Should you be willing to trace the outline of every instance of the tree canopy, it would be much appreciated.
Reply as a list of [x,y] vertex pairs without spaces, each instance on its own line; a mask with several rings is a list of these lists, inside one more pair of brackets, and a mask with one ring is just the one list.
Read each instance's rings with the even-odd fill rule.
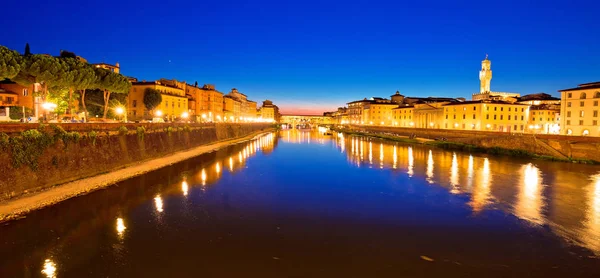
[[150,88],[146,88],[144,92],[144,97],[143,101],[145,106],[148,110],[154,110],[162,101],[162,96],[160,92],[158,90]]
[[49,55],[37,54],[30,54],[29,45],[27,43],[24,55],[20,55],[17,51],[12,50],[0,45],[0,80],[7,78],[20,84],[27,85],[38,83],[42,85],[41,97],[45,100],[50,90],[53,94],[52,101],[65,101],[70,104],[72,103],[73,95],[76,91],[80,91],[84,102],[86,89],[98,89],[104,92],[104,117],[107,112],[111,93],[122,94],[127,95],[132,85],[125,76],[105,69],[95,67],[85,62],[80,61],[73,52],[61,51],[60,57],[54,57]]
[[21,55],[17,51],[11,50],[3,46],[0,46],[0,80],[7,78],[11,79],[15,77],[19,73],[21,69],[23,60]]

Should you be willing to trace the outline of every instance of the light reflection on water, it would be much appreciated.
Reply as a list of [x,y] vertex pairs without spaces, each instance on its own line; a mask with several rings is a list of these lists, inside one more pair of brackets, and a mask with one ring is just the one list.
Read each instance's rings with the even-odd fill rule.
[[[570,242],[574,242],[600,254],[600,173],[583,176],[579,172],[560,169],[562,165],[550,162],[536,162],[513,160],[502,160],[497,157],[449,152],[417,145],[413,146],[350,136],[336,136],[326,137],[313,133],[312,144],[330,144],[340,150],[336,155],[344,156],[352,167],[372,168],[365,171],[386,171],[425,181],[429,184],[427,188],[441,187],[451,193],[468,197],[467,207],[476,216],[486,210],[499,210],[512,214],[533,226],[548,225],[552,231]],[[261,151],[266,154],[274,150],[275,135],[271,134],[259,138],[249,143],[242,149],[200,166],[194,171],[181,176],[178,180],[173,180],[159,192],[148,196],[150,208],[158,218],[177,213],[171,205],[170,195],[185,196],[184,201],[192,200],[197,193],[194,188],[209,188],[226,174],[227,170],[231,173],[243,168],[253,155]],[[119,242],[128,242],[136,230],[134,220],[126,216],[117,216],[116,221],[116,237]],[[279,140],[290,143],[307,144],[311,137],[309,132],[284,131]],[[64,269],[64,263],[59,260],[37,258],[36,263],[42,262],[41,273],[48,277],[56,277],[58,263]],[[115,233],[115,215],[110,218],[110,232]],[[368,157],[364,156],[364,144],[368,144]],[[376,165],[372,165],[373,156],[379,159]]]
[[[412,146],[362,137],[345,136],[333,141],[337,148],[351,148],[346,158],[354,165],[359,166],[366,162],[371,166],[373,156],[380,157],[379,168],[396,169],[407,173],[408,177],[420,176],[429,183],[446,187],[451,194],[466,194],[470,198],[468,203],[475,214],[485,209],[500,209],[534,225],[547,225],[557,234],[569,241],[583,246],[600,255],[600,171],[592,174],[585,185],[580,183],[583,178],[579,173],[562,169],[545,172],[534,162],[515,163],[516,159],[508,158],[511,163],[505,163],[493,157],[489,158],[484,155],[476,156],[466,153],[449,153],[443,150],[432,150],[418,145]],[[287,142],[303,143],[303,136],[284,136]],[[368,161],[364,161],[361,147],[368,143]],[[560,168],[560,163],[541,161],[538,163]],[[373,142],[379,143],[379,148],[372,149]],[[291,130],[287,133],[299,132]],[[580,202],[571,199],[582,200]]]

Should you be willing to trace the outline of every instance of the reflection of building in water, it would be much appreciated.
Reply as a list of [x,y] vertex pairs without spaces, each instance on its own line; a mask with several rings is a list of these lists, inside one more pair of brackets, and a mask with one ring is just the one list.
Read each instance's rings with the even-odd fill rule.
[[434,176],[433,171],[434,164],[432,152],[430,149],[429,151],[427,163],[427,180],[429,183],[433,183],[434,182],[433,179]]
[[600,174],[593,177],[592,182],[587,188],[588,202],[587,207],[586,219],[584,223],[584,235],[582,235],[582,240],[587,247],[600,253]]
[[457,158],[456,153],[453,153],[452,159],[452,163],[450,171],[450,183],[452,188],[451,188],[450,192],[455,194],[459,193],[458,187],[459,185],[458,161]]
[[521,218],[537,224],[544,224],[544,217],[542,214],[542,209],[544,205],[542,197],[542,187],[540,170],[532,164],[530,163],[521,167],[520,191],[517,197],[517,201],[514,207],[515,216],[516,215]]
[[[565,165],[541,162],[538,166],[531,164],[522,164],[513,159],[479,157],[462,153],[451,153],[443,150],[429,149],[423,147],[392,143],[370,138],[347,136],[344,142],[348,150],[345,154],[351,165],[361,166],[375,158],[380,167],[395,169],[395,173],[406,173],[407,176],[439,185],[456,194],[468,194],[470,206],[475,214],[492,206],[535,224],[549,224],[555,234],[585,246],[600,253],[600,175],[594,178],[593,182],[587,186],[583,186],[581,173],[563,169]],[[583,165],[579,165],[576,169],[580,170]],[[552,167],[557,167],[554,172]],[[544,184],[548,184],[547,190]]]
[[[491,176],[490,163],[488,158],[484,158],[483,165],[479,171],[478,178],[479,176],[478,182],[474,185],[472,190],[471,201],[470,203],[472,207],[474,212],[478,212],[484,209],[486,205],[490,202],[490,192]],[[472,173],[474,166],[470,163],[473,163],[473,158],[474,157],[470,156],[469,161],[469,172]],[[468,180],[472,182],[472,178]]]

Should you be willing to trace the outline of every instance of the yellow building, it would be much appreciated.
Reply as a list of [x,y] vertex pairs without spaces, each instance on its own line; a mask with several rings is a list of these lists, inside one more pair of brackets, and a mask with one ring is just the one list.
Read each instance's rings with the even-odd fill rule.
[[275,105],[274,105],[272,101],[268,100],[264,100],[262,106],[259,110],[259,121],[268,122],[279,122],[281,116],[279,114],[279,108]]
[[365,121],[363,117],[364,108],[365,104],[369,104],[369,100],[365,98],[364,100],[360,100],[347,103],[348,106],[347,111],[347,116],[350,123],[351,124],[361,124],[365,123]]
[[252,121],[256,119],[256,106],[257,106],[256,102],[249,100],[246,95],[240,92],[235,88],[233,88],[230,93],[226,95],[238,101],[240,106],[239,111],[239,115],[235,118],[242,121]]
[[560,105],[535,105],[529,107],[529,118],[526,130],[526,132],[530,133],[543,134],[559,134],[560,128],[559,116],[560,112]]
[[560,124],[561,128],[560,133],[566,135],[593,136],[600,136],[600,104],[600,82],[589,83],[581,84],[576,88],[560,90],[561,96]]
[[524,132],[528,121],[529,107],[525,105],[499,101],[466,101],[447,104],[443,106],[444,112],[444,116],[442,128],[447,129],[475,130],[505,132]]
[[410,105],[408,106],[403,106],[397,107],[392,109],[393,121],[392,125],[394,126],[403,127],[414,127],[414,121],[413,117],[414,111],[414,106]]
[[241,102],[235,98],[229,95],[223,96],[224,112],[225,121],[236,122],[240,120],[241,116]]
[[120,73],[120,67],[119,63],[117,63],[114,65],[109,64],[105,63],[97,63],[92,65],[98,68],[101,68],[109,70],[115,73]]
[[363,113],[363,117],[365,124],[374,125],[391,126],[393,121],[393,116],[392,109],[397,107],[398,105],[394,103],[388,102],[381,102],[374,101],[366,103],[363,107],[364,111]]
[[[177,119],[186,115],[183,113],[188,113],[188,99],[183,90],[172,85],[162,83],[161,81],[143,81],[141,82],[133,82],[128,96],[127,105],[127,110],[128,118],[133,120],[146,119],[150,119],[156,117],[160,117],[169,120]],[[145,90],[150,88],[157,90],[161,93],[162,101],[153,111],[149,111],[145,106],[143,102]]]
[[249,100],[248,101],[248,111],[245,117],[251,121],[255,121],[257,118],[257,102]]
[[195,85],[186,84],[185,87],[186,94],[190,100],[189,104],[189,108],[196,121],[214,122],[214,121],[218,122],[223,120],[223,94],[215,89],[214,85],[205,84],[203,87],[198,87],[195,83]]

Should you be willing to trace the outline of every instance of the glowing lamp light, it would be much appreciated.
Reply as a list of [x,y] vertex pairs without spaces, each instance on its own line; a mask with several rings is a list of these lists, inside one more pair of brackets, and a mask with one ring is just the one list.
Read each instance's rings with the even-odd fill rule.
[[487,128],[489,129],[491,126],[490,124],[487,124],[486,127]]
[[161,117],[163,114],[161,110],[157,110],[155,113],[155,114],[157,117]]
[[46,110],[54,110],[57,106],[57,104],[47,102],[42,104],[42,108]]
[[431,121],[430,126],[432,126],[433,128],[434,124],[433,121],[432,123]]
[[124,109],[121,107],[117,107],[115,110],[116,114],[120,115],[124,113]]
[[206,114],[202,114],[201,117],[204,119],[206,119],[207,115],[206,117]]
[[181,115],[182,118],[188,118],[189,117],[189,113],[187,112],[183,112]]

